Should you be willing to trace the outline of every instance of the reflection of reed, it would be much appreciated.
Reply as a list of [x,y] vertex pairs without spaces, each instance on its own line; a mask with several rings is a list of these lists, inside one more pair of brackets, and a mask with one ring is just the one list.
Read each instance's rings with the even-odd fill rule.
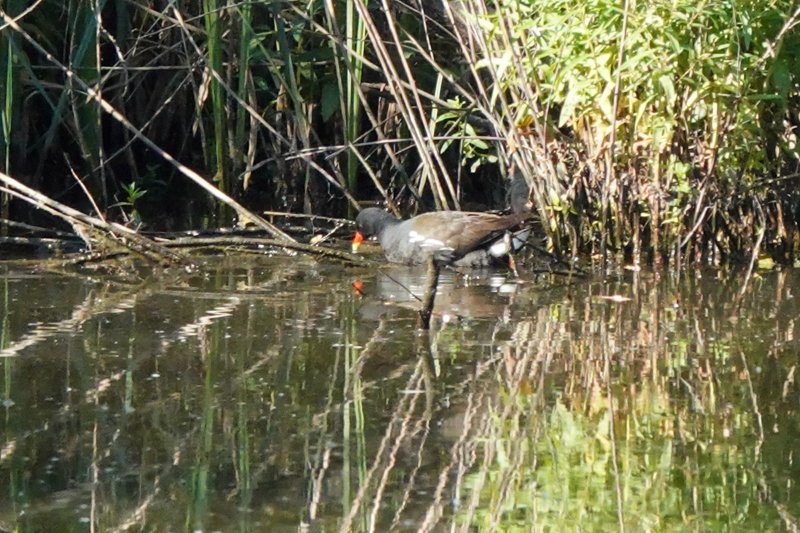
[[[720,504],[733,499],[736,493],[751,493],[753,483],[789,529],[798,523],[795,506],[787,506],[774,496],[775,482],[761,473],[768,407],[797,395],[792,362],[765,399],[770,384],[751,371],[763,353],[740,348],[737,331],[747,324],[718,317],[762,317],[742,310],[742,302],[714,297],[715,287],[703,291],[650,278],[630,285],[596,284],[581,299],[548,303],[533,312],[533,317],[506,324],[513,330],[510,340],[500,344],[502,359],[482,362],[459,386],[448,411],[434,411],[432,418],[445,415],[454,423],[440,425],[435,434],[451,443],[450,461],[440,467],[435,488],[419,480],[416,467],[404,473],[407,483],[389,499],[377,478],[383,479],[394,466],[383,446],[372,456],[372,469],[384,469],[362,485],[342,527],[374,531],[413,522],[417,531],[500,531],[524,524],[530,530],[631,529],[669,512],[677,521],[651,523],[675,526],[683,519],[704,523],[712,506],[723,520],[736,519],[737,510]],[[787,350],[774,349],[787,339],[797,339],[794,317],[790,313],[777,317],[773,356],[786,358]],[[422,517],[408,503],[408,495],[418,488],[429,494]],[[701,494],[686,502],[684,487],[674,485],[671,477],[677,470]],[[381,443],[406,436],[393,425],[409,411],[395,411]],[[419,457],[436,452],[429,442],[421,442],[405,454]],[[371,514],[361,524],[353,519],[372,497]],[[721,479],[736,480],[708,492],[702,493],[706,484]],[[397,397],[396,409],[405,408],[407,398]],[[587,520],[586,505],[598,506]],[[520,300],[538,297],[532,293],[523,293]],[[738,367],[731,382],[729,365]],[[777,305],[786,307],[786,300],[779,295]],[[746,400],[732,405],[732,395]]]
[[[371,465],[361,483],[346,515],[340,525],[339,530],[343,532],[351,531],[353,522],[360,510],[367,510],[369,494],[372,501],[369,513],[369,523],[377,524],[378,516],[389,479],[397,460],[400,450],[407,446],[412,446],[412,441],[420,435],[417,454],[419,458],[427,441],[431,411],[431,390],[423,386],[431,380],[425,377],[431,370],[429,360],[429,345],[423,343],[418,354],[417,363],[406,382],[403,395],[397,403],[374,456]],[[426,400],[422,413],[416,413],[418,400],[421,394],[425,394]],[[413,488],[416,469],[412,469],[409,486]],[[411,488],[407,488],[403,498],[404,503]],[[404,504],[399,507],[398,513],[406,506]],[[417,460],[417,468],[422,461]]]
[[[447,491],[457,494],[462,493],[465,474],[471,470],[475,462],[474,445],[473,436],[482,429],[473,425],[480,420],[479,413],[488,408],[486,393],[471,391],[466,393],[466,407],[464,412],[460,431],[450,453],[450,461],[445,467],[441,469],[431,502],[420,523],[419,531],[431,531],[443,517],[448,500],[446,499]],[[397,515],[392,523],[396,523],[400,520]]]
[[200,330],[209,326],[217,321],[230,317],[242,301],[237,296],[231,296],[226,301],[207,311],[193,322],[182,326],[177,332],[176,338],[179,340],[184,340],[190,337],[198,336]]
[[[465,427],[474,428],[472,435],[463,434],[462,439],[467,448],[459,455],[460,461],[453,467],[458,471],[461,486],[468,473],[470,479],[469,488],[464,495],[465,501],[461,512],[465,519],[463,525],[455,527],[457,531],[468,531],[477,514],[482,507],[490,513],[485,523],[499,527],[498,513],[504,508],[501,503],[509,498],[514,487],[517,474],[525,466],[528,448],[524,445],[527,434],[525,426],[519,423],[523,416],[534,416],[540,407],[541,393],[531,397],[531,383],[538,380],[541,384],[550,350],[542,350],[538,343],[546,343],[548,337],[530,321],[521,321],[515,325],[512,342],[505,347],[503,360],[498,373],[498,379],[502,394],[512,400],[498,403],[497,393],[488,394],[482,409],[474,409],[465,416]],[[491,504],[485,508],[484,491],[491,486],[494,494]],[[498,459],[500,453],[506,468],[498,473],[493,467]],[[426,531],[430,531],[435,523],[428,520]],[[530,397],[523,403],[512,399]],[[429,508],[428,517],[435,516]]]
[[74,333],[87,321],[99,315],[107,313],[117,313],[133,308],[137,300],[142,297],[143,293],[136,289],[113,292],[107,286],[98,292],[92,291],[86,297],[83,302],[76,306],[69,318],[59,321],[38,325],[30,332],[0,351],[0,357],[11,357],[26,349],[62,333]]

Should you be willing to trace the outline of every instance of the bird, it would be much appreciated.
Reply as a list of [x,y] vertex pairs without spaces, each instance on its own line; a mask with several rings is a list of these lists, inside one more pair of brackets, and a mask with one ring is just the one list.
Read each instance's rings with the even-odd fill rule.
[[523,246],[531,229],[523,225],[531,216],[530,212],[515,213],[504,215],[480,212],[444,211],[425,213],[406,220],[400,220],[382,209],[373,207],[362,210],[356,218],[356,231],[351,247],[355,254],[363,239],[376,236],[388,262],[411,265],[422,264],[433,258],[438,264],[472,268],[491,266]]

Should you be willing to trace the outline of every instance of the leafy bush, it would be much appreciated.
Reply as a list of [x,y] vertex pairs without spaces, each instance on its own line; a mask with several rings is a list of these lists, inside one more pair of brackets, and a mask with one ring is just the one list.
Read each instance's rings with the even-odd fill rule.
[[[798,123],[789,112],[797,104],[800,42],[793,25],[797,22],[792,1],[694,2],[686,0],[621,3],[608,0],[548,0],[533,2],[503,1],[494,13],[472,17],[472,30],[482,35],[490,51],[482,66],[514,100],[515,121],[539,124],[535,141],[549,147],[545,156],[554,159],[567,150],[579,153],[567,172],[537,176],[549,193],[541,196],[548,201],[555,195],[588,215],[587,222],[599,219],[606,209],[611,214],[601,229],[610,233],[600,238],[622,237],[619,247],[631,244],[637,214],[649,221],[650,244],[657,244],[657,231],[666,230],[670,247],[687,238],[707,206],[737,234],[752,216],[744,215],[738,221],[730,220],[731,213],[753,212],[776,191],[755,186],[766,178],[776,178],[798,164],[793,132]],[[733,242],[724,251],[735,252]]]

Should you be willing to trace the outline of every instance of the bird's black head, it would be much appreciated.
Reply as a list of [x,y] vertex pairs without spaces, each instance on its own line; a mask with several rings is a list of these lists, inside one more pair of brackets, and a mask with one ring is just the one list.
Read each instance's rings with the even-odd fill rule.
[[371,207],[363,210],[359,213],[356,219],[356,231],[366,238],[379,235],[383,229],[398,221],[395,217],[382,209]]

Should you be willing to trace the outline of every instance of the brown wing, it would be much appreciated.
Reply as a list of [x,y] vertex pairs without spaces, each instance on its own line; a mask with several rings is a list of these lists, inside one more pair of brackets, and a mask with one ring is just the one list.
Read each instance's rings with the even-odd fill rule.
[[452,248],[454,258],[462,257],[468,253],[500,237],[504,231],[517,226],[526,219],[530,217],[530,213],[524,213],[508,215],[497,215],[488,213],[443,211],[428,213],[416,217],[418,221],[414,228],[421,233],[426,233],[426,237],[442,241],[445,247]]

